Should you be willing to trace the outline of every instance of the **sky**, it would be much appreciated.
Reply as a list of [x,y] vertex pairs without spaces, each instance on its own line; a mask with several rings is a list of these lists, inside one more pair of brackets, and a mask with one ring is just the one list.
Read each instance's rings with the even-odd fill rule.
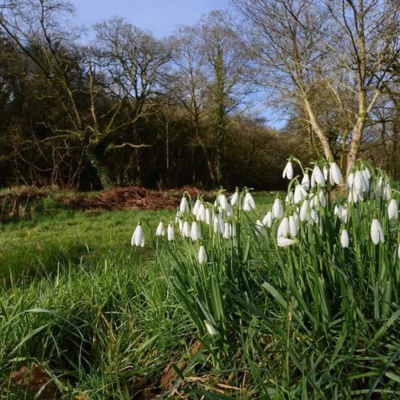
[[175,29],[178,25],[194,25],[200,18],[204,14],[206,14],[215,9],[226,10],[230,9],[229,0],[70,0],[75,7],[76,11],[74,22],[77,25],[84,25],[89,28],[94,24],[105,20],[115,16],[124,17],[127,21],[144,30],[151,31],[156,37],[160,39],[173,33]]

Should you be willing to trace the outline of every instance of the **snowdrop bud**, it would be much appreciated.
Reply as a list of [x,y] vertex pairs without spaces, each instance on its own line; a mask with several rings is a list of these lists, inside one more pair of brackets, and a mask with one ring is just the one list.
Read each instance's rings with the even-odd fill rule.
[[301,185],[305,191],[308,191],[310,188],[310,179],[308,174],[306,173],[303,177],[301,183]]
[[373,219],[372,221],[370,233],[371,234],[371,238],[374,244],[377,245],[379,242],[380,240],[383,244],[384,242],[384,236],[382,228],[380,223],[378,219]]
[[202,264],[207,262],[207,256],[206,251],[204,246],[202,245],[199,250],[198,259],[199,263]]
[[269,211],[265,216],[262,221],[263,225],[268,226],[266,227],[271,228],[273,221],[273,215],[271,211]]
[[325,181],[328,180],[329,171],[327,166],[324,166],[323,169],[323,174]]
[[321,190],[319,193],[319,201],[322,208],[325,208],[326,206],[326,198],[323,191]]
[[284,178],[287,177],[290,181],[293,177],[293,167],[291,161],[289,161],[286,165],[284,169],[282,177]]
[[342,208],[341,214],[340,216],[341,220],[345,223],[347,223],[348,219],[348,209],[346,208]]
[[258,234],[263,234],[264,232],[264,227],[263,223],[259,220],[258,219],[255,223],[256,231]]
[[385,200],[389,201],[391,198],[391,188],[389,183],[387,183],[384,185],[383,196],[384,200]]
[[199,206],[200,208],[201,203],[200,199],[197,199],[193,207],[192,214],[196,216],[198,212]]
[[167,230],[167,237],[168,241],[174,241],[175,236],[174,233],[174,228],[172,224],[169,224]]
[[287,237],[289,233],[289,221],[287,217],[284,217],[281,222],[278,228],[277,236],[280,237]]
[[218,333],[217,332],[212,324],[211,324],[207,321],[205,321],[205,324],[207,331],[210,335],[214,335]]
[[325,179],[323,174],[319,166],[315,166],[313,171],[314,179],[315,179],[315,183],[321,185],[323,188],[325,185]]
[[294,216],[290,216],[289,219],[289,232],[292,237],[296,237],[298,232],[298,227]]
[[348,248],[349,244],[349,238],[348,233],[346,229],[343,229],[341,233],[340,239],[341,245],[344,248]]
[[191,235],[191,227],[189,222],[187,221],[186,220],[183,224],[182,231],[182,235],[185,237],[190,237]]
[[305,200],[302,205],[301,209],[300,210],[300,221],[303,222],[307,219],[308,214],[309,204],[308,200]]
[[395,199],[391,199],[388,206],[388,215],[389,219],[398,219],[398,205],[396,200]]
[[199,240],[201,236],[200,229],[200,227],[197,221],[193,221],[191,226],[191,230],[190,235],[192,240],[195,241]]
[[224,229],[223,236],[224,239],[230,239],[231,235],[230,236],[231,232],[230,224],[226,222],[224,225]]
[[145,241],[143,230],[142,226],[139,224],[136,228],[132,236],[131,241],[131,245],[133,246],[144,247]]
[[184,224],[182,220],[180,219],[179,218],[178,223],[179,229],[182,234],[183,234],[183,228]]
[[164,225],[162,221],[161,220],[157,227],[156,232],[156,236],[163,236],[165,235],[164,226]]
[[340,170],[336,162],[334,162],[330,164],[329,175],[331,185],[335,184],[339,185],[343,182],[343,178]]
[[256,207],[255,202],[252,196],[249,192],[247,192],[243,200],[243,210],[247,212],[248,211],[255,210]]
[[293,202],[293,193],[291,190],[287,195],[285,199],[285,202],[288,204],[292,204]]
[[212,221],[212,214],[210,209],[208,208],[206,208],[205,213],[205,220],[206,224],[210,225]]
[[183,196],[180,203],[180,212],[182,213],[189,212],[189,205],[186,197],[184,196]]
[[279,199],[275,199],[272,210],[273,217],[276,218],[283,218],[284,214],[283,206],[281,200]]
[[278,246],[281,247],[286,247],[294,244],[295,242],[294,240],[282,237],[278,237],[277,242]]
[[238,204],[239,198],[239,193],[237,189],[234,194],[230,197],[230,202],[232,206],[236,206]]

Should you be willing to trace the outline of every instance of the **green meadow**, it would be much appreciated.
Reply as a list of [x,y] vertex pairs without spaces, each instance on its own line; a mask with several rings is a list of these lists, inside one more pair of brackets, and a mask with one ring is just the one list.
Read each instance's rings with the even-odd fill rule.
[[[331,193],[332,188],[319,185],[308,195],[312,206],[302,213],[308,200],[302,199],[297,207],[286,193],[255,193],[255,206],[245,212],[246,191],[240,192],[238,205],[228,206],[219,193],[217,204],[202,202],[205,209],[214,210],[216,216],[226,214],[223,226],[201,220],[196,225],[201,231],[201,239],[185,238],[178,232],[179,220],[195,224],[194,199],[188,199],[190,209],[179,213],[172,211],[73,211],[47,198],[35,207],[42,210],[31,217],[2,223],[0,234],[1,274],[0,303],[0,397],[10,399],[275,399],[394,399],[400,396],[399,286],[398,221],[387,213],[389,200],[378,198],[347,204],[345,198]],[[380,220],[386,241],[375,244],[370,240],[370,221],[375,218]],[[175,227],[175,241],[154,235],[160,220]],[[145,247],[131,246],[130,239],[138,223],[144,228]],[[285,224],[296,214],[297,230],[281,234]],[[337,216],[337,206],[347,209],[348,216]],[[286,210],[280,217],[276,211],[277,201]],[[264,217],[268,212],[275,213],[270,225]],[[348,230],[348,244],[342,241],[342,230]]]

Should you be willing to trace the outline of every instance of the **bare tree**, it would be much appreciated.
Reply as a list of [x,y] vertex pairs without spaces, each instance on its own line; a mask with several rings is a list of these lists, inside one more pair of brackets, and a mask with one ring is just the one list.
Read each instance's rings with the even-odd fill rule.
[[[358,155],[364,130],[370,114],[382,92],[382,88],[390,77],[389,70],[400,49],[397,45],[393,46],[398,30],[400,3],[388,0],[233,0],[238,8],[251,24],[249,29],[250,45],[255,53],[262,61],[269,80],[263,83],[279,93],[279,99],[292,106],[302,105],[307,119],[320,142],[326,158],[330,159],[334,157],[328,135],[321,122],[321,118],[312,102],[313,91],[319,86],[335,100],[336,108],[343,116],[343,122],[350,118],[351,128],[344,136],[342,143],[348,147],[346,173],[350,172]],[[353,105],[348,104],[349,93],[353,94]]]
[[135,163],[136,175],[136,183],[141,184],[140,148],[148,146],[142,142],[139,131],[139,120],[149,115],[154,105],[152,101],[160,90],[164,73],[163,69],[169,61],[171,56],[168,47],[156,39],[150,34],[143,31],[120,18],[115,18],[95,25],[96,34],[96,50],[101,68],[108,77],[107,93],[112,97],[119,99],[129,105],[130,110],[129,121],[132,126],[132,140],[119,146],[120,147],[130,146],[134,149],[136,157]]

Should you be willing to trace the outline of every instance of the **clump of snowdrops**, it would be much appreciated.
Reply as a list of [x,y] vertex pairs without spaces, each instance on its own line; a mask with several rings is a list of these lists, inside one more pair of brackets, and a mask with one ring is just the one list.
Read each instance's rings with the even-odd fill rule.
[[[399,328],[400,308],[400,266],[399,193],[392,189],[391,181],[384,171],[373,168],[365,162],[359,160],[345,182],[336,163],[320,160],[310,168],[304,168],[296,158],[290,157],[282,175],[290,181],[286,195],[277,194],[270,211],[261,216],[249,189],[237,190],[230,196],[223,190],[219,191],[214,203],[206,202],[200,197],[195,200],[184,194],[174,220],[159,223],[156,232],[157,255],[162,273],[171,291],[192,321],[201,342],[209,349],[215,364],[232,352],[232,347],[243,346],[242,360],[262,382],[263,390],[290,398],[329,398],[362,396],[369,398],[377,393],[400,393],[399,340],[394,332]],[[137,228],[132,238],[132,245],[144,246],[143,229]],[[270,366],[258,364],[267,351]],[[294,175],[294,165],[300,174]]]

